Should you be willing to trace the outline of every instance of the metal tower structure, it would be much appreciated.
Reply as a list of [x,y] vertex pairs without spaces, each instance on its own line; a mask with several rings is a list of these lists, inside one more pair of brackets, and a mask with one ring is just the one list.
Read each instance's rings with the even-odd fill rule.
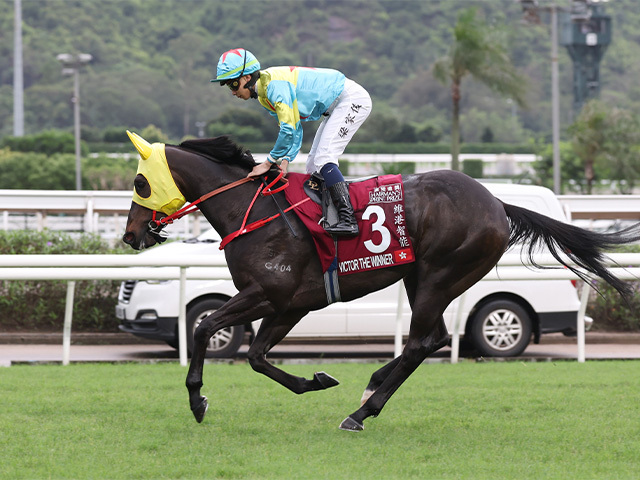
[[574,116],[578,114],[587,101],[594,98],[598,98],[600,91],[600,63],[611,41],[612,35],[612,28],[611,17],[604,13],[604,8],[601,3],[590,0],[574,0],[571,10],[560,13],[560,44],[566,48],[573,62],[573,90],[574,94],[573,111]]

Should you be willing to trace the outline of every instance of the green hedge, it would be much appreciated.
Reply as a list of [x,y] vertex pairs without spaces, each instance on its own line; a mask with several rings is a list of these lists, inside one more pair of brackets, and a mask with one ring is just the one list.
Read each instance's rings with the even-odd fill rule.
[[483,163],[482,159],[465,159],[462,163],[462,171],[466,174],[473,178],[477,178],[478,179],[483,178]]
[[[446,143],[428,143],[424,142],[410,143],[388,143],[384,142],[366,143],[351,142],[344,152],[352,154],[364,153],[373,154],[385,154],[389,153],[402,154],[441,154],[450,152],[450,144]],[[527,144],[485,143],[465,143],[461,145],[461,153],[494,153],[498,154],[503,153],[511,154],[526,153],[534,153],[534,146]],[[256,153],[268,153],[273,147],[273,142],[247,142],[242,145]],[[308,152],[311,146],[311,143],[303,143],[302,152]]]
[[409,175],[415,173],[415,162],[393,162],[389,163],[383,162],[378,165],[380,175],[396,174]]
[[634,293],[631,296],[628,303],[621,299],[617,291],[607,284],[601,282],[597,285],[601,295],[596,295],[590,300],[587,312],[587,314],[594,319],[593,330],[631,332],[636,332],[640,331],[640,282],[633,282]]
[[[0,189],[33,189],[56,190],[75,190],[75,157],[71,154],[58,154],[50,155],[34,152],[16,152],[5,149],[0,149]],[[96,157],[82,157],[82,188],[88,190],[128,190],[132,188],[137,169],[138,162],[135,156],[132,161],[121,158],[110,158],[104,155],[100,155]]]
[[[18,137],[7,136],[2,139],[0,146],[7,147],[12,151],[25,152],[35,152],[48,155],[61,154],[75,154],[75,138],[73,134],[65,131],[49,130],[37,134]],[[81,155],[87,155],[89,151],[86,142],[81,141]]]
[[[63,327],[67,282],[46,280],[38,281],[0,281],[0,331],[50,331],[61,332]],[[0,254],[98,254],[131,253],[124,245],[112,248],[98,236],[86,234],[74,239],[69,235],[51,231],[0,231]],[[120,281],[77,281],[76,285],[74,306],[73,331],[91,331],[118,332],[118,322],[114,314]]]
[[99,153],[112,154],[112,153],[137,155],[137,152],[133,144],[129,141],[125,142],[90,142],[88,145],[91,153]]
[[[363,143],[351,142],[346,149],[346,153],[354,154],[359,153],[382,154],[386,153],[407,154],[441,154],[450,152],[450,144],[421,142],[413,143],[385,143],[381,142],[371,143]],[[461,153],[499,153],[515,154],[522,153],[527,154],[534,153],[534,147],[528,144],[484,143],[466,143],[461,145]],[[116,153],[136,153],[133,146],[129,141],[123,142],[88,142],[89,151],[93,152]],[[243,142],[243,146],[253,152],[258,153],[268,153],[273,147],[273,142]],[[310,140],[303,144],[302,151],[307,153],[311,146]],[[179,143],[171,141],[168,143]]]
[[[633,292],[627,302],[622,299],[616,290],[599,279],[596,284],[599,294],[593,295],[589,302],[587,310],[587,314],[594,319],[593,330],[632,332],[640,332],[640,281],[631,281]],[[620,249],[621,252],[632,253],[640,253],[640,244],[626,247]]]
[[[380,153],[413,154],[437,154],[450,153],[451,146],[447,143],[426,143],[422,142],[412,143],[350,143],[346,149],[346,153],[369,153],[373,154]],[[461,153],[494,153],[498,154],[503,153],[511,154],[522,153],[533,153],[534,149],[531,145],[525,144],[483,143],[465,143],[461,145]]]

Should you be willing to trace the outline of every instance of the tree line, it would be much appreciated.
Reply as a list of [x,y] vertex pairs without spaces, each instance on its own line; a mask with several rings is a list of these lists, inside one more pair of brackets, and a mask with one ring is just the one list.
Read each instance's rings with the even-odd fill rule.
[[[454,152],[456,136],[463,145],[473,142],[513,143],[543,152],[550,141],[550,75],[548,22],[537,26],[524,26],[520,4],[511,0],[442,2],[371,0],[337,2],[328,0],[234,1],[123,0],[100,2],[44,2],[40,0],[22,0],[26,132],[31,135],[54,129],[72,130],[71,78],[61,76],[61,67],[55,58],[58,53],[90,52],[95,59],[81,73],[82,138],[93,145],[123,136],[126,127],[139,132],[153,124],[159,136],[176,143],[186,136],[232,134],[242,143],[256,144],[273,141],[277,125],[255,105],[238,103],[226,89],[210,84],[220,52],[241,44],[256,54],[264,66],[288,64],[337,68],[366,87],[374,98],[374,112],[358,134],[357,142],[425,146],[449,143]],[[619,109],[606,115],[636,117],[640,104],[636,83],[638,69],[640,13],[632,0],[619,0],[606,7],[614,20],[613,42],[602,61],[601,73],[603,105]],[[500,46],[499,56],[488,57],[489,66],[504,56],[517,74],[525,91],[503,90],[484,78],[493,70],[485,68],[460,78],[458,134],[453,113],[450,77],[443,84],[438,81],[438,64],[455,57],[455,47],[463,31],[486,31],[491,41],[484,47]],[[0,138],[10,137],[12,121],[13,2],[2,2],[0,10]],[[635,145],[628,144],[626,156],[610,152],[615,141],[601,141],[600,153],[583,162],[594,165],[591,171],[582,164],[580,176],[588,185],[604,175],[633,176]],[[567,53],[560,49],[562,136],[577,159],[587,158],[571,140],[577,133],[565,128],[578,120],[572,111],[572,65]],[[539,167],[539,183],[549,180],[544,167]],[[631,134],[614,133],[633,142]],[[312,129],[306,128],[306,140],[312,138]]]
[[[336,68],[366,87],[373,97],[375,114],[415,127],[417,133],[431,126],[448,138],[451,112],[448,89],[436,80],[432,73],[436,61],[448,53],[454,37],[454,27],[463,9],[477,6],[478,14],[491,29],[499,30],[510,62],[528,79],[527,97],[529,108],[513,110],[508,100],[470,77],[463,82],[461,129],[465,141],[479,141],[485,128],[491,127],[496,141],[521,142],[550,132],[550,71],[548,22],[537,26],[524,26],[520,4],[511,0],[431,2],[419,0],[351,0],[345,3],[328,0],[287,0],[223,2],[219,0],[125,0],[97,2],[22,0],[26,134],[54,128],[70,129],[73,123],[71,98],[72,78],[63,76],[56,54],[82,52],[93,54],[93,61],[81,72],[81,124],[100,130],[121,125],[139,129],[153,123],[175,141],[187,135],[197,135],[199,122],[215,122],[230,108],[239,108],[240,104],[224,89],[210,83],[220,53],[241,44],[257,55],[263,65],[303,65]],[[614,18],[613,43],[604,56],[601,72],[603,100],[637,110],[640,100],[634,93],[638,70],[640,13],[632,0],[618,0],[606,8]],[[1,2],[0,13],[0,136],[11,135],[12,121],[13,43],[13,2]],[[572,66],[568,54],[560,48],[560,65],[563,123],[571,122]],[[571,0],[559,0],[559,4],[569,5]],[[252,104],[240,107],[256,110]]]

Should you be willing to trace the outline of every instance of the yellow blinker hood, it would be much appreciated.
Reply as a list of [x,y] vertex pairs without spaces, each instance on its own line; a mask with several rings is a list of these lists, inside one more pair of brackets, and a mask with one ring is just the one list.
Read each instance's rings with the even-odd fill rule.
[[151,193],[147,198],[140,197],[134,187],[133,196],[133,201],[141,206],[170,215],[174,213],[185,204],[186,200],[176,185],[167,163],[165,152],[165,144],[161,143],[150,144],[140,136],[127,130],[127,134],[139,153],[140,157],[137,173],[143,175],[147,180],[151,189]]

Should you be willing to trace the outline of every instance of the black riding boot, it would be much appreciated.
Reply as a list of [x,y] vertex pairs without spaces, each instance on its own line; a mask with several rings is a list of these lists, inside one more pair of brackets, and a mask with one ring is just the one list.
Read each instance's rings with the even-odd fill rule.
[[335,184],[328,188],[333,202],[338,211],[338,221],[335,225],[330,226],[325,229],[329,234],[340,236],[355,236],[359,232],[357,223],[354,215],[354,211],[350,199],[349,192],[347,183],[343,181]]

